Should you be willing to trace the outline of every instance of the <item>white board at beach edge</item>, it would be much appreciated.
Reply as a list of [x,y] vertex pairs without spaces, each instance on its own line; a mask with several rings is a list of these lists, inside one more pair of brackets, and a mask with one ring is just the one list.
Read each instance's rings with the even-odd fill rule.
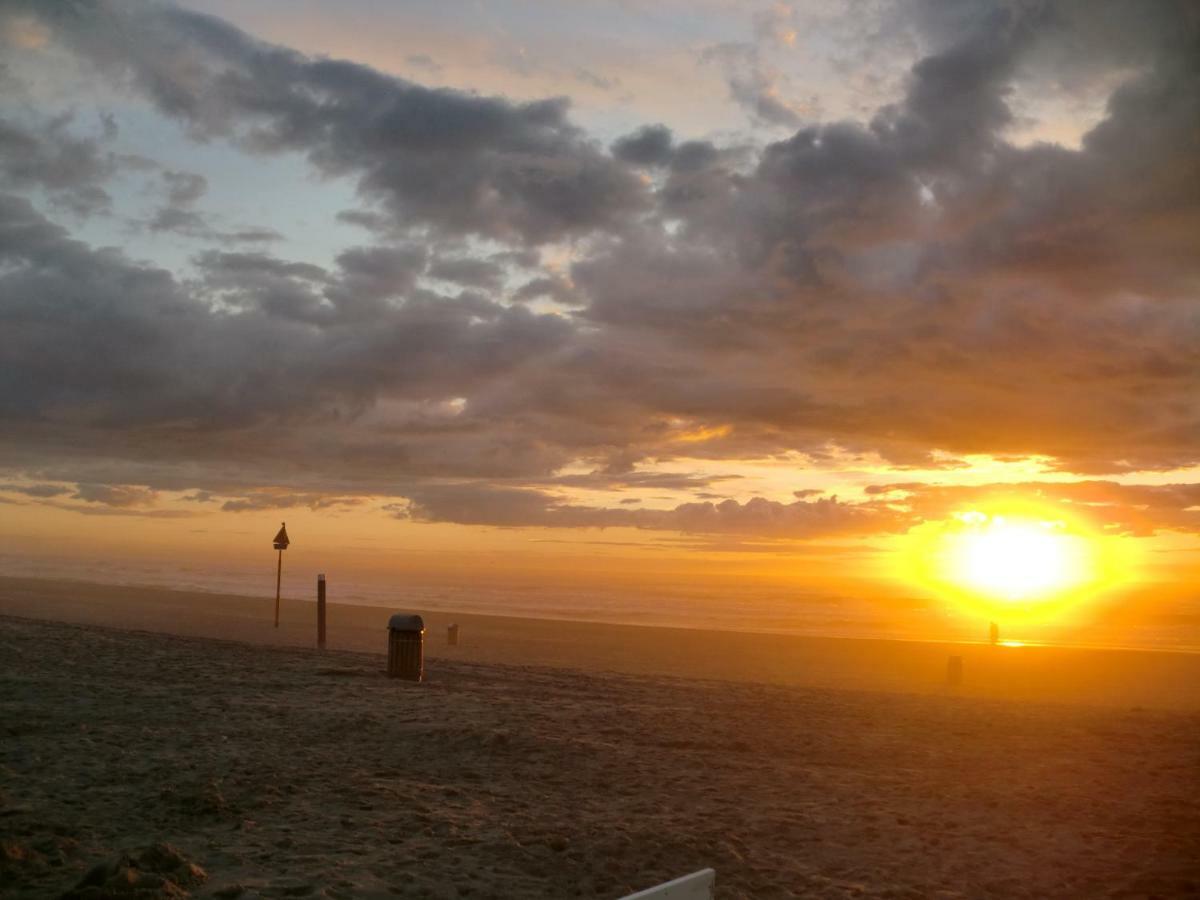
[[660,885],[628,895],[620,900],[713,900],[715,884],[715,871],[710,868],[701,870]]

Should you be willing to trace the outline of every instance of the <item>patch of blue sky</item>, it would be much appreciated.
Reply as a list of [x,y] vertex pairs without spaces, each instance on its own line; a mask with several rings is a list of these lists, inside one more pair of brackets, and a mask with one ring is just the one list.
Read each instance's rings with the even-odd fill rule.
[[[76,234],[93,244],[121,246],[132,258],[150,257],[172,270],[185,270],[190,257],[208,247],[248,249],[328,267],[343,248],[364,242],[363,231],[336,219],[339,211],[360,205],[352,177],[322,178],[301,154],[291,153],[269,156],[248,154],[226,140],[199,142],[189,137],[184,129],[145,106],[125,106],[115,115],[119,130],[112,152],[147,158],[158,166],[154,168],[127,168],[106,187],[114,198],[115,216],[95,216],[80,225]],[[190,209],[202,218],[210,234],[190,234],[177,231],[153,231],[149,226],[157,210],[167,201],[163,170],[203,175],[208,187]],[[282,239],[266,242],[239,242],[221,237],[250,229],[266,229],[278,233]]]

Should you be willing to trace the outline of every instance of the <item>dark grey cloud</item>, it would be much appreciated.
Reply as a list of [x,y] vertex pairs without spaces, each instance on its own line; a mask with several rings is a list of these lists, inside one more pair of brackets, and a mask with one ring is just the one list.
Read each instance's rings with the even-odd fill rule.
[[166,170],[160,174],[166,186],[168,203],[173,206],[182,207],[189,207],[196,203],[206,192],[208,188],[208,180],[202,175],[194,173]]
[[169,231],[198,236],[207,232],[207,225],[203,216],[193,210],[176,207],[164,207],[159,209],[149,223],[150,231],[160,232]]
[[118,169],[118,159],[102,147],[101,139],[81,137],[73,133],[74,115],[64,114],[31,124],[0,116],[0,188],[15,190],[38,188],[44,190],[55,204],[79,216],[108,212],[113,201],[103,185]]
[[70,498],[119,508],[133,507],[150,505],[156,500],[156,493],[146,488],[128,485],[90,484],[80,483]]
[[102,505],[85,505],[50,502],[46,505],[65,511],[93,517],[117,517],[163,519],[182,519],[192,517],[194,513],[184,510],[180,510],[149,508],[117,507]]
[[378,314],[386,314],[388,299],[401,297],[411,291],[419,276],[426,270],[427,254],[422,246],[408,245],[404,246],[380,246],[351,248],[338,255],[339,277],[326,289],[325,296],[343,318],[350,317],[366,319]]
[[375,233],[384,234],[395,231],[395,227],[390,218],[383,214],[369,210],[352,209],[340,211],[336,214],[336,218],[340,221],[360,227]]
[[783,503],[758,497],[742,503],[730,499],[719,502],[693,502],[662,510],[594,507],[569,504],[544,491],[477,484],[425,485],[409,493],[409,504],[396,512],[399,517],[421,521],[509,527],[621,527],[701,534],[752,535],[780,539],[802,539],[902,531],[915,522],[911,518],[879,504],[846,504],[832,498]]
[[493,292],[499,290],[503,282],[505,270],[501,265],[491,261],[467,257],[443,257],[434,261],[427,273],[430,277]]
[[224,304],[243,311],[257,310],[269,316],[311,322],[332,319],[337,313],[324,296],[324,290],[332,281],[332,277],[321,267],[310,264],[280,260],[260,251],[204,251],[193,262],[202,274],[204,286]]
[[536,249],[526,248],[514,248],[495,252],[488,257],[491,262],[501,265],[519,269],[529,269],[538,268],[540,261],[540,254]]
[[45,484],[23,485],[8,483],[0,484],[0,491],[17,493],[36,498],[50,498],[57,497],[72,493],[72,489],[61,485]]
[[213,236],[220,242],[231,245],[242,244],[264,244],[283,240],[283,235],[274,229],[261,226],[250,226],[233,230],[213,232]]
[[221,504],[222,511],[235,512],[247,512],[304,507],[315,511],[360,506],[366,501],[362,498],[329,496],[325,494],[265,492],[260,491],[251,493],[245,496],[227,500]]
[[700,473],[635,471],[631,468],[625,469],[612,467],[602,470],[596,470],[590,473],[573,475],[558,475],[546,483],[559,486],[606,490],[639,488],[690,491],[727,481],[735,481],[741,476],[733,475],[712,476]]
[[169,170],[160,172],[166,202],[155,214],[149,225],[151,231],[173,231],[199,234],[207,231],[207,222],[193,207],[208,189],[207,179],[201,174]]
[[572,306],[583,306],[586,302],[568,280],[559,275],[550,275],[532,279],[519,286],[512,294],[512,299],[516,302],[528,302],[540,299],[547,299],[563,305]]
[[22,198],[0,197],[0,324],[9,338],[0,349],[0,416],[48,430],[130,428],[142,425],[178,432],[209,432],[220,445],[231,432],[265,422],[364,410],[380,394],[417,404],[429,396],[460,397],[533,355],[550,351],[567,333],[563,320],[503,307],[476,296],[441,297],[415,291],[401,297],[421,268],[421,251],[401,248],[359,248],[340,255],[336,272],[256,253],[205,252],[196,261],[203,279],[186,287],[165,271],[135,263],[111,251],[93,251],[44,218]]
[[612,150],[614,156],[629,163],[642,166],[664,166],[670,161],[673,149],[674,138],[670,129],[661,124],[644,126],[631,134],[623,136],[613,143]]
[[[970,20],[953,28],[957,43],[935,50],[913,68],[905,98],[866,123],[838,122],[806,128],[766,148],[748,175],[719,164],[704,170],[704,180],[661,194],[663,208],[683,217],[678,240],[643,233],[576,265],[571,276],[593,299],[585,315],[622,333],[656,331],[664,348],[705,348],[708,364],[742,384],[809,385],[827,411],[792,422],[788,432],[822,430],[845,447],[873,447],[894,458],[921,444],[964,452],[1044,452],[1084,471],[1176,466],[1196,458],[1197,412],[1189,397],[1196,365],[1185,281],[1196,271],[1183,259],[1197,250],[1197,176],[1183,131],[1197,117],[1194,55],[1195,15],[1176,16],[1183,38],[1163,39],[1146,69],[1113,94],[1107,118],[1074,150],[1044,145],[1020,149],[1007,142],[1009,85],[1048,28],[1043,10],[982,4]],[[787,419],[754,422],[713,402],[708,419],[773,429]]]
[[[173,232],[196,239],[228,245],[259,245],[281,240],[283,236],[271,228],[252,226],[224,230],[213,225],[211,217],[196,209],[196,204],[208,190],[208,179],[201,174],[167,169],[159,172],[166,199],[146,225],[153,232]],[[153,168],[158,165],[147,159],[142,165]],[[137,161],[129,166],[137,166]]]
[[1033,482],[956,486],[904,483],[872,486],[864,502],[844,502],[835,497],[811,498],[812,491],[797,491],[798,499],[790,504],[758,497],[746,501],[690,502],[667,509],[628,509],[624,500],[615,508],[573,505],[544,490],[504,487],[483,483],[464,483],[423,486],[410,492],[408,504],[396,507],[395,515],[418,520],[507,527],[628,527],[699,534],[747,535],[785,540],[898,533],[924,521],[936,521],[998,500],[1039,498],[1052,516],[1055,508],[1103,533],[1144,536],[1163,530],[1200,534],[1200,484],[1130,485],[1101,481],[1086,481],[1071,483]]

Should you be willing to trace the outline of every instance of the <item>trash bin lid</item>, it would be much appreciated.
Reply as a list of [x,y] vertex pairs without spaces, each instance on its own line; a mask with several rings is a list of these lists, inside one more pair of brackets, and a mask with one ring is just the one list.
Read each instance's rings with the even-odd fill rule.
[[422,617],[418,615],[412,614],[397,613],[391,616],[388,623],[389,630],[419,632],[424,630],[424,625]]

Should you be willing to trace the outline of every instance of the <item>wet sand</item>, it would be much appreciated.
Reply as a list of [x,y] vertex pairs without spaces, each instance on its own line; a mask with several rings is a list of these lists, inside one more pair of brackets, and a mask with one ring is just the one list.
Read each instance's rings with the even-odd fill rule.
[[[385,653],[387,620],[392,611],[421,612],[427,624],[426,654],[431,658],[473,662],[528,664],[602,671],[895,692],[909,692],[1200,711],[1200,654],[1037,647],[992,647],[987,645],[884,640],[856,640],[602,624],[451,613],[407,608],[400,599],[394,609],[329,603],[328,644],[329,648]],[[315,602],[283,600],[280,629],[273,628],[274,597],[250,597],[0,576],[0,614],[205,637],[230,638],[260,644],[312,647],[315,643]],[[945,683],[949,656],[963,657],[963,684],[950,691]],[[446,627],[451,621],[460,624],[460,646],[447,647]]]
[[672,678],[433,658],[424,685],[386,679],[380,654],[281,647],[0,617],[0,896],[94,897],[613,897],[707,865],[718,870],[718,897],[1181,897],[1200,891],[1200,717],[1187,713]]

